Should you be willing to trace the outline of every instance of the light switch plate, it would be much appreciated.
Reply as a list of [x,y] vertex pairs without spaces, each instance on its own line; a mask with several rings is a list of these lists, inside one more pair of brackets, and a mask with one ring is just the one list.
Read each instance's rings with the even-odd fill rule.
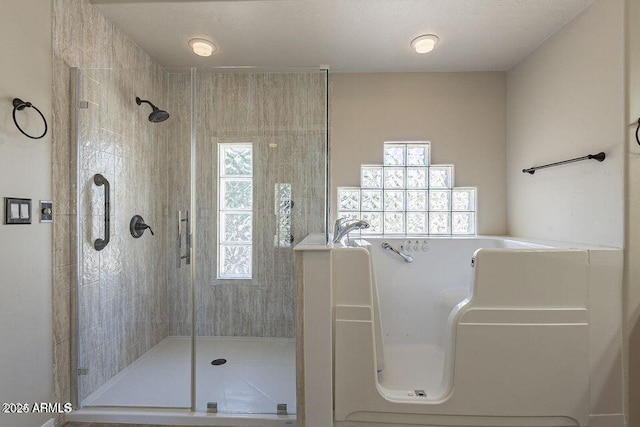
[[31,220],[32,216],[31,211],[31,199],[13,198],[5,197],[5,224],[31,224]]
[[48,223],[53,221],[53,205],[52,201],[45,200],[41,200],[40,203],[40,222],[43,223]]

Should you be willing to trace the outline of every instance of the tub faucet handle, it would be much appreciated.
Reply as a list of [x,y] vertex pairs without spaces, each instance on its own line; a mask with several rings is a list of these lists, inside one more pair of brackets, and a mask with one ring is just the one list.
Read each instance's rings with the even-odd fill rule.
[[401,257],[407,263],[412,263],[413,261],[413,257],[398,250],[394,248],[387,242],[383,242],[382,245],[383,249],[386,249],[391,251],[395,253]]

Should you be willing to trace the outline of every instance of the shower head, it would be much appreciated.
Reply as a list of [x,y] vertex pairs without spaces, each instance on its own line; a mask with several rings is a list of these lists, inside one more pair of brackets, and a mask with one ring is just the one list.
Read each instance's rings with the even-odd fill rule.
[[149,116],[149,121],[155,123],[161,122],[167,120],[170,116],[168,112],[161,110],[149,101],[147,100],[143,100],[136,96],[136,104],[141,105],[142,103],[146,103],[150,105],[153,110]]

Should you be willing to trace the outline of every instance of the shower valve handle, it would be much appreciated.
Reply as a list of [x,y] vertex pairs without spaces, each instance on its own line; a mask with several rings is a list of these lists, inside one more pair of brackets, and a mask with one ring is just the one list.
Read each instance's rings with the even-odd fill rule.
[[145,230],[149,230],[152,235],[155,235],[151,227],[144,222],[143,218],[139,215],[135,215],[132,219],[130,223],[130,230],[131,234],[134,238],[138,238],[142,236]]
[[152,229],[149,225],[145,224],[137,224],[136,227],[137,230],[143,231],[146,229],[148,229],[151,234],[151,235],[155,235]]

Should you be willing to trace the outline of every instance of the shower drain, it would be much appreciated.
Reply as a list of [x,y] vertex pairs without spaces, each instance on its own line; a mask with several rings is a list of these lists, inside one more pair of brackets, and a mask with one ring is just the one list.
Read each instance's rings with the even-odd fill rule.
[[227,361],[227,360],[223,358],[218,358],[220,359],[216,359],[211,362],[212,365],[217,366],[225,364]]

